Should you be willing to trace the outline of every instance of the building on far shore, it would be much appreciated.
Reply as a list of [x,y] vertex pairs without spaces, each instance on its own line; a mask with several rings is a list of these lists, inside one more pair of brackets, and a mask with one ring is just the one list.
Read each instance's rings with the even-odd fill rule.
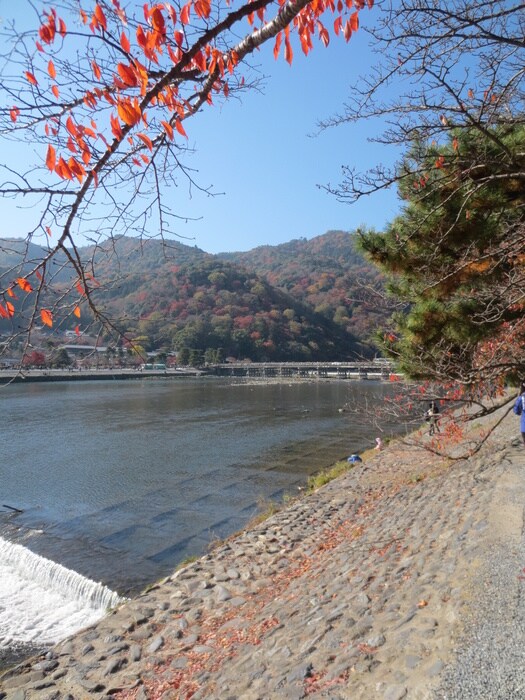
[[90,345],[70,344],[65,344],[58,347],[59,350],[65,350],[70,356],[78,358],[79,357],[87,357],[96,353],[106,353],[108,348],[105,346],[94,346]]

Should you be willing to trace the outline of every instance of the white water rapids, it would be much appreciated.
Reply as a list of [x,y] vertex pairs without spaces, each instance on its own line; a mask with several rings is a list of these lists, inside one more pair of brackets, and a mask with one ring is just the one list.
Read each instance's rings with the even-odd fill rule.
[[9,542],[0,537],[0,647],[6,647],[21,642],[44,643],[55,643],[98,620],[112,607],[123,600],[110,589],[50,560],[35,554],[23,546]]

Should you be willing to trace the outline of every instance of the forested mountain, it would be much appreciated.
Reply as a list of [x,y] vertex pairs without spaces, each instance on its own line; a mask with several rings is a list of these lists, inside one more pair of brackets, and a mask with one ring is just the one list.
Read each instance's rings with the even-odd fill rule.
[[383,287],[383,278],[376,268],[370,265],[356,249],[355,234],[341,231],[332,231],[308,241],[304,239],[293,240],[282,245],[258,247],[250,251],[241,253],[223,253],[220,257],[243,265],[254,270],[271,284],[287,291],[295,298],[308,304],[317,312],[325,316],[363,340],[368,339],[377,326],[381,326],[385,319],[385,311],[379,308],[376,291],[381,291]]
[[[228,357],[256,360],[337,360],[372,354],[374,350],[367,341],[380,316],[366,301],[365,285],[376,287],[382,284],[376,271],[356,252],[353,235],[342,232],[332,232],[309,241],[299,239],[280,246],[264,246],[248,252],[213,255],[175,241],[145,240],[124,237],[98,246],[81,248],[83,260],[92,260],[99,288],[93,293],[93,298],[105,311],[120,331],[146,350],[194,350],[209,358]],[[55,329],[73,328],[79,320],[72,318],[66,320],[55,317]],[[13,243],[5,260],[0,257],[0,264],[15,264],[17,246]],[[82,304],[82,329],[88,323],[89,311]],[[75,285],[69,280],[69,287],[75,295]],[[36,248],[31,257],[39,257]]]
[[210,350],[218,351],[218,356],[257,360],[312,360],[349,358],[366,351],[366,347],[341,327],[282,290],[275,288],[257,275],[240,266],[211,257],[202,260],[127,276],[117,287],[100,294],[100,299],[118,321],[118,326],[147,349],[159,348],[180,350],[184,348],[200,350],[203,354]]

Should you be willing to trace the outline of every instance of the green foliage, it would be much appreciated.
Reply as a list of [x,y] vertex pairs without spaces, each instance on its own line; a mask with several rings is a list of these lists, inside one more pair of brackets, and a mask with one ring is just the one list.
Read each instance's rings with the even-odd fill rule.
[[[525,129],[521,127],[499,127],[482,131],[475,129],[452,130],[443,144],[415,142],[402,165],[399,190],[405,204],[401,215],[390,224],[384,234],[370,232],[362,235],[362,248],[389,277],[388,291],[405,305],[392,319],[391,329],[378,338],[386,353],[397,359],[403,371],[414,378],[455,379],[471,382],[483,371],[487,379],[512,370],[517,360],[513,351],[523,339],[517,328],[523,317],[522,291],[524,251],[523,234],[525,194],[523,168],[525,160]],[[490,355],[490,365],[483,362],[483,354]]]
[[351,469],[354,466],[345,460],[336,463],[331,467],[320,472],[308,478],[308,490],[311,492],[316,490],[322,486],[339,477]]
[[72,364],[72,360],[69,355],[66,349],[60,348],[53,353],[51,360],[51,366],[57,368],[64,368],[69,366]]

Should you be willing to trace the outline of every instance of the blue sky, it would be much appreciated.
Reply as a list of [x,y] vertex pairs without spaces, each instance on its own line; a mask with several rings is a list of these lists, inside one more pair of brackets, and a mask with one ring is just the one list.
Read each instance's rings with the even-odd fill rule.
[[[377,194],[352,205],[341,203],[316,185],[339,184],[342,164],[367,169],[380,162],[389,163],[396,154],[385,147],[368,141],[378,128],[378,123],[346,124],[311,136],[317,129],[317,121],[339,112],[359,77],[359,73],[374,56],[367,47],[368,36],[358,31],[347,45],[341,38],[333,37],[328,49],[318,43],[307,59],[297,51],[291,68],[284,60],[274,61],[269,45],[261,56],[261,67],[268,80],[263,94],[253,93],[245,95],[242,104],[233,101],[221,110],[210,109],[187,124],[187,131],[198,152],[191,161],[199,170],[198,180],[205,185],[213,185],[225,195],[212,198],[196,195],[189,203],[180,192],[186,210],[203,220],[181,225],[177,231],[195,239],[194,243],[209,252],[249,249],[262,244],[276,244],[300,237],[311,238],[332,229],[351,230],[362,224],[380,228],[396,214],[399,204],[395,192]],[[360,16],[370,22],[373,13],[363,12]]]
[[[381,228],[397,213],[398,203],[395,191],[377,194],[352,205],[340,203],[317,185],[339,184],[342,164],[365,170],[378,163],[389,164],[395,155],[385,147],[368,141],[379,128],[377,123],[346,124],[317,134],[317,121],[339,113],[360,76],[374,60],[366,33],[360,29],[347,44],[342,37],[332,36],[328,49],[318,42],[307,59],[296,47],[293,65],[289,66],[282,56],[275,62],[272,53],[273,43],[263,46],[255,60],[262,74],[268,75],[263,92],[247,92],[241,101],[232,98],[225,106],[206,109],[185,124],[190,146],[196,150],[184,163],[195,169],[195,180],[204,187],[212,186],[218,195],[212,198],[195,189],[190,193],[184,178],[172,193],[171,207],[181,219],[175,227],[182,241],[210,252],[247,250],[263,244],[277,245],[298,237],[312,238],[333,229],[352,230],[361,224]],[[22,236],[24,217],[3,201],[4,236]],[[18,14],[22,8],[0,0],[0,15]],[[374,10],[360,13],[361,26],[374,21]]]

